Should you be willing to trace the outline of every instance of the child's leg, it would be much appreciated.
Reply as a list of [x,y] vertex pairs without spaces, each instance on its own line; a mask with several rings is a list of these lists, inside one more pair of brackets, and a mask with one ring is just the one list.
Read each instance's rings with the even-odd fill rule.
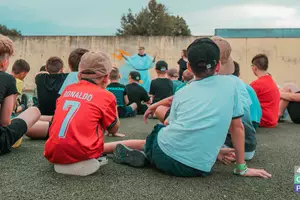
[[104,153],[113,153],[114,149],[116,148],[117,144],[122,144],[133,149],[140,150],[142,150],[146,142],[145,140],[125,140],[123,141],[112,142],[106,143],[104,145]]
[[20,119],[24,120],[27,125],[28,130],[29,129],[37,122],[41,115],[39,109],[35,107],[31,107],[29,108],[18,116],[16,119]]
[[[284,112],[288,106],[289,105],[289,101],[282,99],[280,99],[279,108],[279,115],[280,117],[284,115]],[[292,91],[290,87],[291,86],[287,86],[285,87],[281,89],[280,88],[280,92],[291,93]]]
[[171,107],[164,106],[160,106],[156,109],[155,114],[155,116],[158,118],[161,123],[164,123],[166,119],[168,116],[166,118],[166,115],[168,112],[170,108]]
[[44,121],[37,121],[39,122],[35,123],[33,127],[29,129],[27,133],[26,132],[26,136],[30,137],[32,139],[45,139],[47,138],[50,124],[50,122]]
[[10,151],[12,145],[16,143],[27,131],[27,130],[35,124],[40,116],[40,111],[36,108],[32,108],[34,107],[28,109],[12,120],[10,125],[1,127],[0,142],[0,154],[7,153]]
[[282,117],[283,116],[285,111],[289,104],[289,101],[281,99],[279,105],[279,117]]
[[50,122],[52,121],[53,116],[42,115],[39,120],[41,121]]
[[129,105],[132,109],[132,111],[138,110],[137,109],[137,104],[135,103],[133,103]]

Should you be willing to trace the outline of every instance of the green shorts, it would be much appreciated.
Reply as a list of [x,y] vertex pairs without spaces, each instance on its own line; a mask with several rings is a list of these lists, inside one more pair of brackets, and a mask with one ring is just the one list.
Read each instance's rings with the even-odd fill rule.
[[209,175],[209,173],[198,170],[185,165],[177,161],[164,153],[160,148],[157,142],[157,137],[159,133],[160,129],[166,127],[162,124],[157,124],[154,128],[151,134],[147,137],[146,142],[144,149],[144,151],[150,163],[158,169],[170,175],[181,177],[192,177],[205,176]]

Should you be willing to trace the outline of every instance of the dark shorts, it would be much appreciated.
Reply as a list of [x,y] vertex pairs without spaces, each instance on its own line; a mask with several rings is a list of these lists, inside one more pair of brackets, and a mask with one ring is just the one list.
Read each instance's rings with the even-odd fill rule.
[[169,117],[171,108],[169,108],[164,117],[164,121]]
[[120,118],[124,118],[137,116],[136,115],[136,111],[133,110],[131,106],[119,106],[118,109],[118,113]]
[[205,176],[209,175],[209,173],[198,170],[185,165],[179,162],[165,154],[160,148],[157,142],[157,137],[160,130],[160,129],[165,127],[165,126],[161,124],[157,124],[154,128],[151,134],[147,137],[146,142],[144,149],[144,151],[150,163],[158,169],[170,175],[181,177],[190,177]]
[[146,112],[148,108],[148,106],[144,104],[140,104],[142,105],[138,106],[137,113],[137,115],[144,115],[145,111]]
[[49,134],[50,128],[52,124],[53,118],[52,119],[49,123],[49,125],[47,135],[45,139],[48,139],[49,138]]
[[16,118],[12,120],[10,125],[6,126],[0,126],[0,154],[4,154],[10,152],[11,150],[11,146],[21,138],[27,131],[27,125],[25,121],[19,118]]
[[258,126],[259,128],[259,123],[255,122],[256,121],[252,121],[252,124],[255,130],[257,130]]
[[292,121],[297,124],[300,124],[300,102],[290,102],[287,108],[289,114]]

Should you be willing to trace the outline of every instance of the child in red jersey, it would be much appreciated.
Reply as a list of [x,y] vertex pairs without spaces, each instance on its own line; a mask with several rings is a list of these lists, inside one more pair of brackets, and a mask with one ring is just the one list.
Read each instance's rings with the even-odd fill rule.
[[102,155],[104,143],[104,134],[105,130],[112,134],[116,133],[120,124],[116,108],[116,97],[105,89],[108,83],[108,76],[112,67],[110,60],[106,54],[99,52],[86,52],[83,56],[79,65],[79,82],[67,87],[57,101],[56,108],[52,123],[49,129],[49,138],[45,145],[44,156],[52,163],[54,163],[55,171],[59,173],[85,176],[94,173],[99,169],[100,165],[97,159]]
[[261,127],[269,127],[269,128],[277,126],[279,109],[280,95],[279,90],[276,84],[269,73],[267,72],[269,63],[268,58],[265,54],[257,54],[252,60],[252,67],[253,73],[259,78],[250,84],[255,91],[260,102],[262,109],[262,118],[260,124]]

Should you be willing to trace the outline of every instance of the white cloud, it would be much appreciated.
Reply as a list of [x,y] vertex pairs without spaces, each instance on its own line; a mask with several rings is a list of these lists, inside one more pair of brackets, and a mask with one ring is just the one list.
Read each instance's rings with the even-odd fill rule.
[[289,7],[276,5],[258,4],[243,4],[241,5],[232,5],[220,7],[216,7],[212,9],[204,10],[200,10],[195,12],[189,13],[182,13],[181,15],[185,18],[191,29],[194,35],[209,35],[213,34],[215,28],[289,28],[293,28],[300,27],[300,16],[299,7]]

